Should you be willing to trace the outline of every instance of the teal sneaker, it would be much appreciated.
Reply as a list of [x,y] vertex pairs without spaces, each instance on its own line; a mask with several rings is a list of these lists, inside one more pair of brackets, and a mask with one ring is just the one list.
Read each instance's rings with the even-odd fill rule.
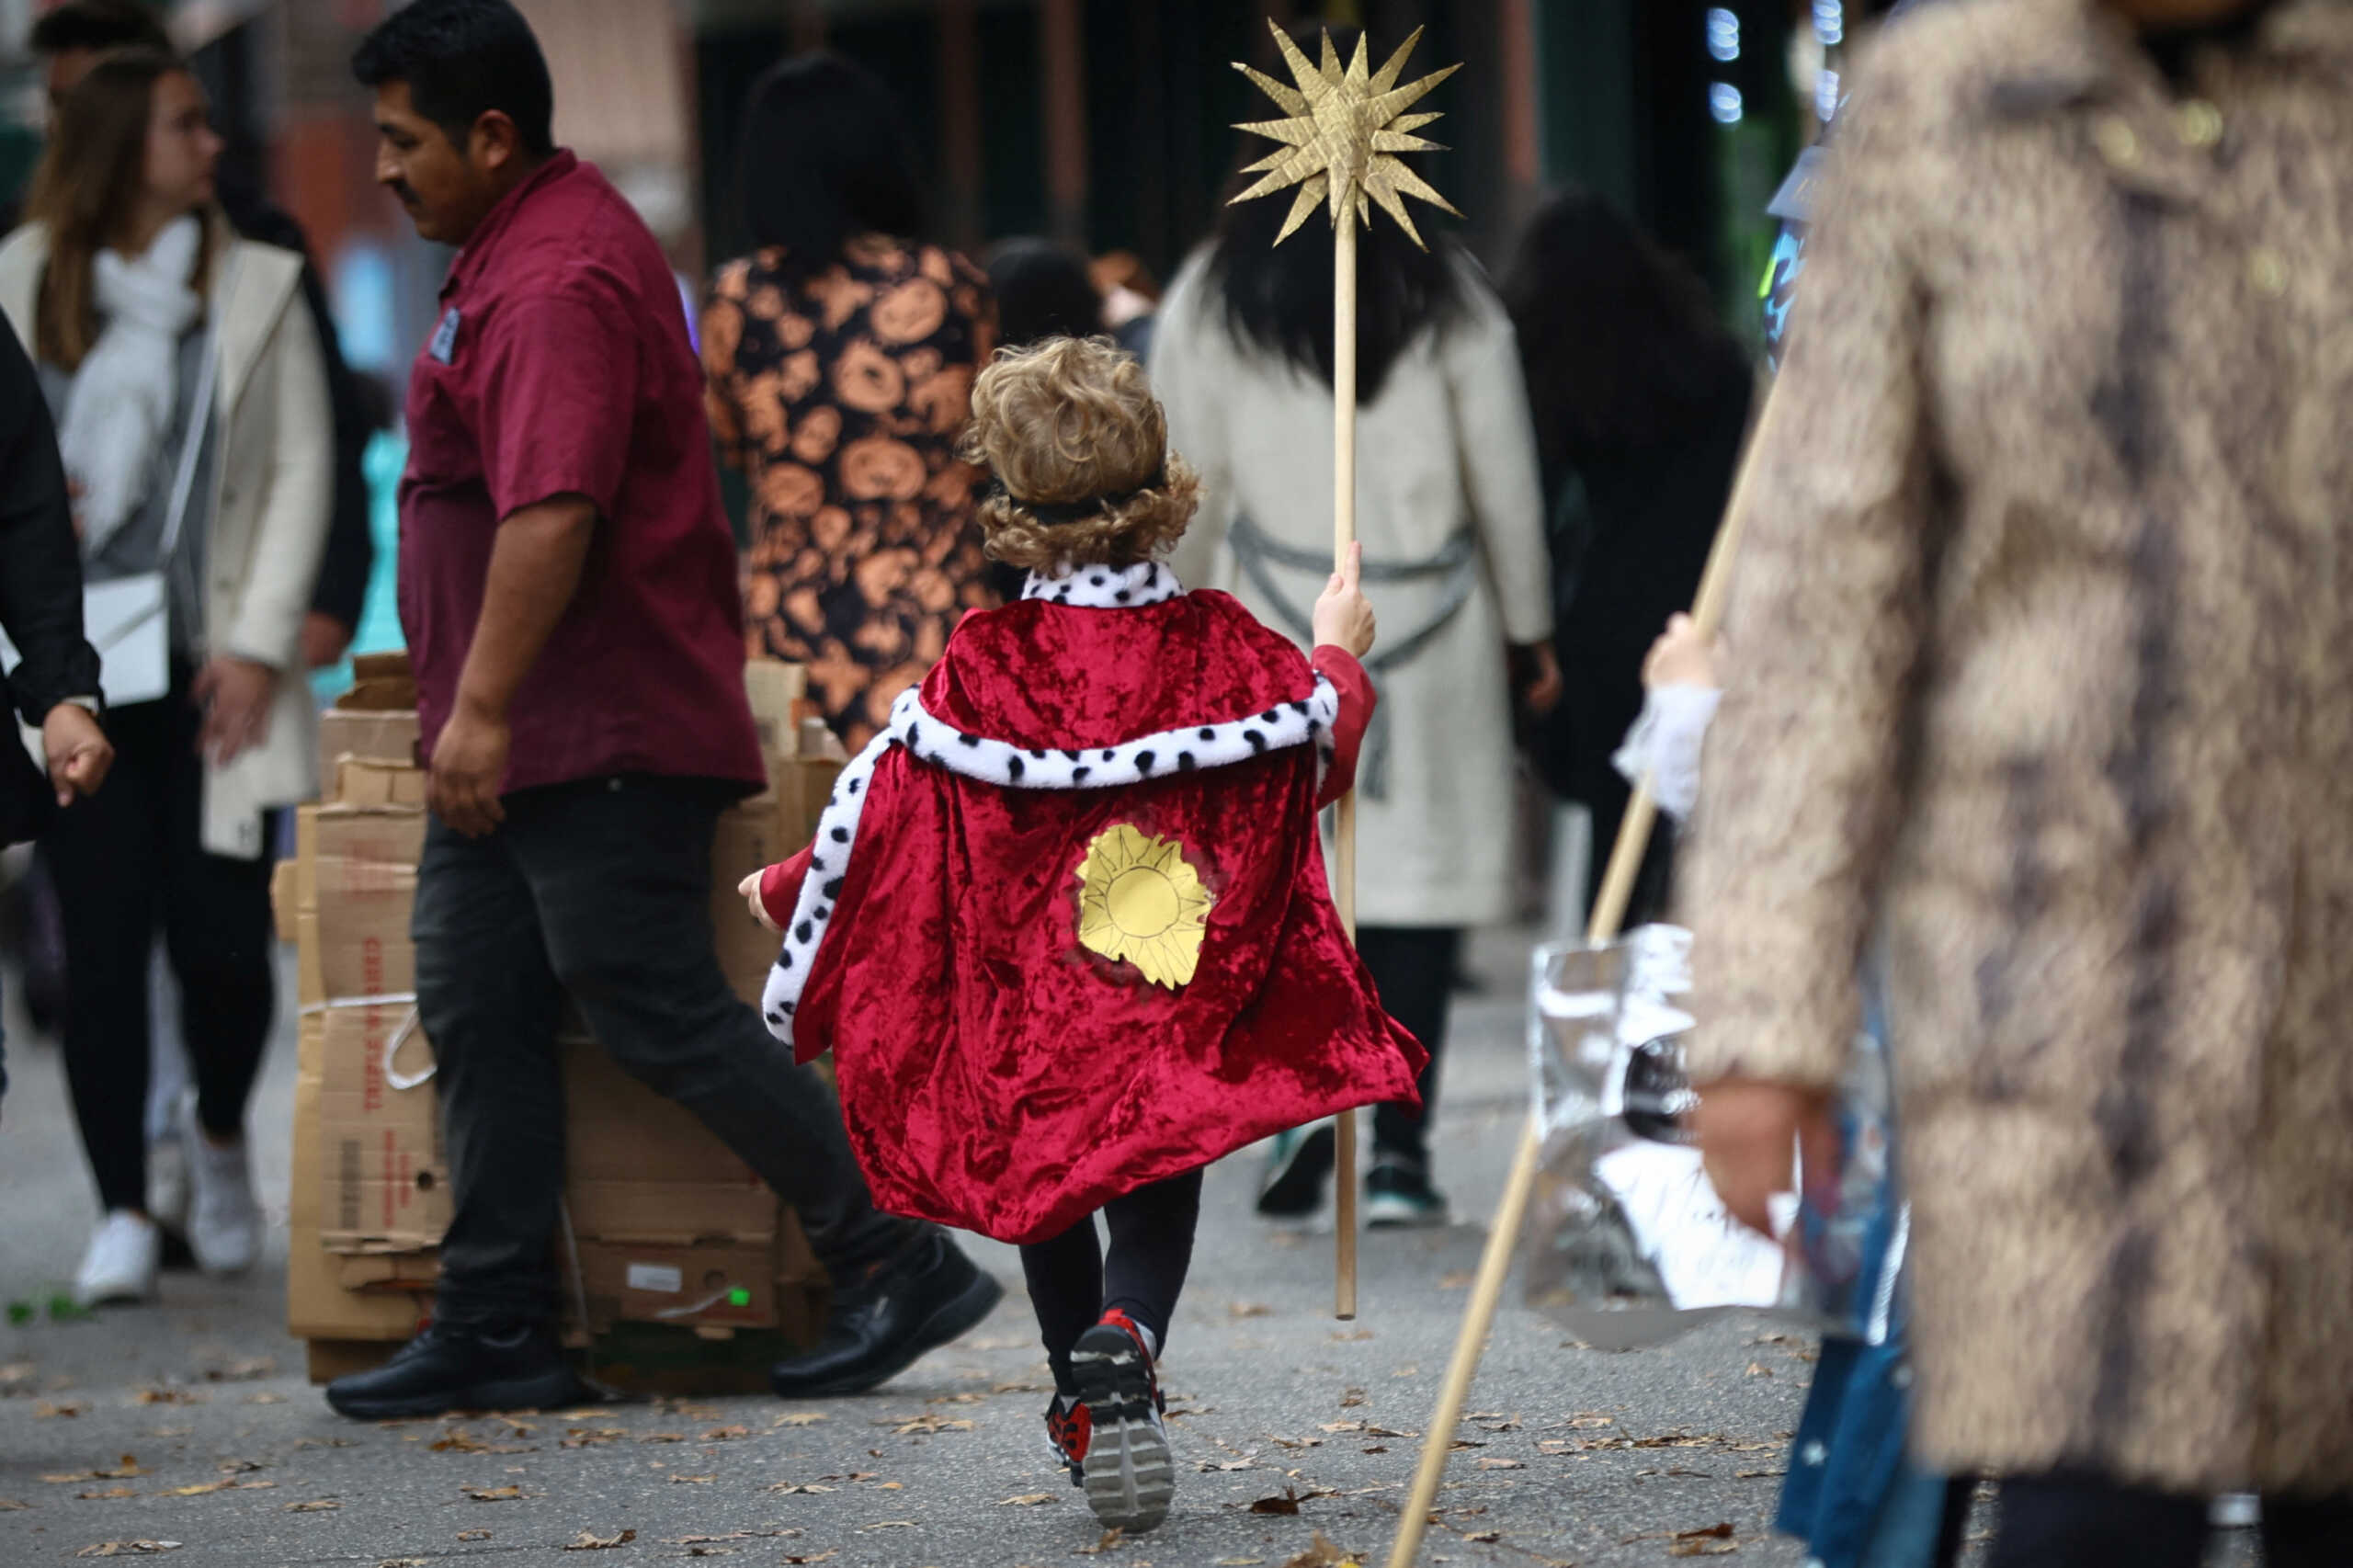
[[1365,1178],[1364,1221],[1369,1228],[1441,1227],[1450,1222],[1447,1199],[1430,1183],[1425,1164],[1407,1155],[1380,1154]]
[[1301,1220],[1313,1215],[1323,1205],[1324,1184],[1336,1163],[1336,1133],[1328,1119],[1277,1134],[1262,1177],[1256,1207],[1260,1217],[1281,1220]]

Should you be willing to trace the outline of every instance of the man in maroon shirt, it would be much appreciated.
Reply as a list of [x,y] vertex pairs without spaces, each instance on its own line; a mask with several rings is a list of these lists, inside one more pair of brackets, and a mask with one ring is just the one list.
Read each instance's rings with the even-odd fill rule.
[[652,234],[597,171],[551,144],[551,87],[534,37],[507,0],[415,0],[371,33],[354,58],[355,74],[376,92],[380,179],[401,199],[423,236],[461,247],[442,290],[442,314],[412,374],[406,412],[412,455],[401,485],[400,608],[417,676],[431,812],[413,918],[421,1022],[435,1049],[455,1189],[433,1324],[381,1369],[335,1381],[326,1396],[341,1414],[381,1420],[463,1408],[556,1407],[588,1396],[560,1355],[551,1248],[563,1171],[562,1091],[553,1037],[565,992],[625,1068],[692,1109],[793,1205],[835,1285],[826,1339],[814,1352],[774,1369],[780,1394],[835,1394],[873,1386],[980,1321],[1002,1294],[939,1231],[875,1211],[827,1091],[730,992],[710,937],[710,853],[718,812],[766,781],[742,677],[743,637],[733,546],[721,509],[695,362],[672,277]]

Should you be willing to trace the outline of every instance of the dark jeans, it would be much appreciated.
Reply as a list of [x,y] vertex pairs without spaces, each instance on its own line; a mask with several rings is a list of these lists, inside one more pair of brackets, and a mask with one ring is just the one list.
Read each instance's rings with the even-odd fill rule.
[[848,1147],[834,1096],[730,990],[710,938],[710,847],[727,789],[708,781],[627,777],[526,790],[506,797],[506,822],[488,837],[470,841],[436,819],[429,823],[413,917],[420,1021],[436,1051],[456,1207],[441,1252],[438,1314],[449,1322],[550,1318],[560,1301],[551,1250],[564,1175],[563,1086],[554,1042],[563,994],[569,991],[596,1037],[629,1073],[693,1112],[795,1209],[817,1255],[840,1281],[888,1258],[915,1234],[912,1223],[878,1213]]
[[1117,1309],[1151,1332],[1158,1346],[1165,1348],[1170,1321],[1188,1270],[1199,1214],[1204,1173],[1196,1170],[1132,1190],[1108,1203],[1100,1212],[1109,1231],[1109,1254],[1104,1253],[1092,1215],[1050,1241],[1020,1247],[1026,1280],[1058,1390],[1074,1396],[1078,1391],[1068,1357],[1078,1337],[1106,1312]]
[[[2123,1486],[2094,1475],[2061,1474],[2003,1480],[2000,1484],[2000,1522],[1986,1568],[2106,1568],[2121,1563],[2135,1568],[2198,1568],[2204,1559],[2209,1535],[2207,1500]],[[2265,1568],[2339,1568],[2353,1561],[2353,1499],[2319,1502],[2266,1498],[2262,1528]]]
[[144,1210],[146,1176],[145,1114],[150,1072],[150,965],[159,929],[181,989],[183,1030],[204,1130],[221,1137],[242,1135],[247,1100],[267,1041],[275,1006],[274,936],[267,858],[242,861],[207,853],[200,846],[204,764],[196,750],[201,718],[186,695],[187,670],[176,669],[173,691],[163,699],[111,710],[105,721],[118,755],[103,789],[63,812],[43,844],[58,892],[64,931],[67,1006],[63,1040],[70,1089],[85,1147],[106,1209]]
[[1372,1117],[1373,1155],[1396,1155],[1427,1166],[1427,1129],[1435,1110],[1452,990],[1458,968],[1462,932],[1457,927],[1365,926],[1358,931],[1357,945],[1384,1009],[1420,1041],[1431,1058],[1418,1082],[1423,1105],[1418,1111],[1395,1102],[1376,1107]]

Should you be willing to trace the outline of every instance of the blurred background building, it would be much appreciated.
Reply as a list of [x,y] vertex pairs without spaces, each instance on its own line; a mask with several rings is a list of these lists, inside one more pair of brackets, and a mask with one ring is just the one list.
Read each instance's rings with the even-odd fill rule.
[[[636,202],[688,278],[742,246],[726,202],[734,167],[733,124],[754,77],[785,52],[825,46],[862,61],[894,85],[916,130],[941,238],[972,249],[1010,233],[1050,233],[1098,252],[1128,249],[1163,278],[1211,228],[1240,147],[1231,122],[1258,114],[1233,60],[1274,64],[1263,18],[1362,24],[1382,50],[1427,26],[1420,60],[1465,65],[1436,101],[1447,114],[1431,177],[1470,215],[1461,237],[1494,261],[1540,190],[1569,179],[1600,189],[1713,278],[1736,320],[1769,256],[1772,228],[1762,209],[1813,122],[1810,84],[1865,0],[1336,0],[1320,10],[1287,0],[523,0],[556,74],[559,137],[603,167]],[[347,64],[354,41],[398,0],[157,0],[176,38],[199,62],[236,161],[304,222],[334,290],[351,359],[397,383],[426,322],[446,257],[418,241],[372,179],[372,131]],[[44,0],[0,0],[0,191],[18,190],[38,153],[44,104],[22,40]]]

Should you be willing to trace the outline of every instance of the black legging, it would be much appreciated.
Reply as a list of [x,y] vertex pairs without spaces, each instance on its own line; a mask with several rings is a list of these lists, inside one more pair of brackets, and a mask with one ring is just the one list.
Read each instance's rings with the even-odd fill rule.
[[267,858],[239,860],[208,854],[199,844],[204,766],[197,751],[200,716],[187,697],[187,670],[176,668],[173,691],[164,699],[112,710],[105,722],[118,756],[103,789],[63,813],[44,843],[58,890],[63,923],[69,1004],[63,1040],[69,1085],[84,1144],[106,1210],[145,1208],[145,1106],[150,1074],[149,996],[151,952],[160,929],[182,994],[182,1025],[204,1130],[224,1137],[243,1134],[246,1103],[267,1040],[274,1006],[274,938]]
[[1078,1391],[1068,1357],[1078,1337],[1108,1311],[1119,1309],[1153,1335],[1157,1346],[1165,1346],[1170,1320],[1188,1271],[1204,1176],[1197,1170],[1136,1189],[1108,1203],[1100,1212],[1111,1233],[1108,1258],[1102,1249],[1092,1215],[1054,1238],[1020,1247],[1025,1278],[1058,1390],[1074,1396]]
[[[2097,1476],[2064,1474],[2002,1480],[1997,1533],[1986,1568],[2107,1568],[2129,1562],[2135,1568],[2196,1568],[2204,1559],[2210,1533],[2207,1500],[2123,1486]],[[2338,1568],[2353,1560],[2353,1500],[2317,1502],[2266,1498],[2263,1506],[2262,1531],[2266,1568]]]
[[1434,1113],[1453,984],[1457,972],[1462,933],[1459,927],[1364,926],[1358,933],[1358,950],[1373,980],[1382,1008],[1418,1040],[1431,1058],[1418,1081],[1423,1104],[1418,1111],[1398,1102],[1375,1107],[1372,1121],[1374,1154],[1399,1156],[1427,1166],[1427,1130]]

